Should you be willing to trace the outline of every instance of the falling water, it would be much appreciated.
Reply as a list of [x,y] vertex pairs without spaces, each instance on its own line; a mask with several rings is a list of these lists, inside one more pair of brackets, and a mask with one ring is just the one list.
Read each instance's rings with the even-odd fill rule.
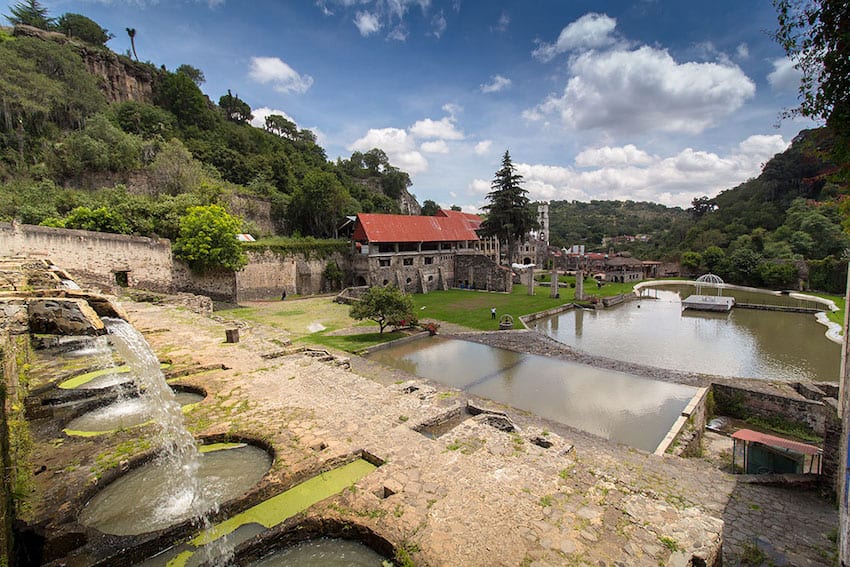
[[[168,484],[163,495],[148,495],[160,502],[159,513],[166,519],[178,521],[192,517],[200,529],[208,529],[211,525],[208,515],[217,511],[218,503],[206,499],[198,473],[201,456],[193,436],[185,426],[181,409],[173,391],[168,385],[160,368],[158,359],[142,335],[128,323],[120,319],[103,318],[114,346],[130,368],[142,396],[149,400],[150,419],[159,426],[160,457],[159,464],[169,469]],[[207,560],[217,564],[226,564],[233,552],[222,543],[217,549],[206,550],[210,556]]]

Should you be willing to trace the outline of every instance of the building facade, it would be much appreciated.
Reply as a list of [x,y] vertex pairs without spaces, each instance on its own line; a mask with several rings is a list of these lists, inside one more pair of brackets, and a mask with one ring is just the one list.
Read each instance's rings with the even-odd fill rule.
[[352,273],[355,286],[395,286],[406,292],[426,293],[430,291],[454,287],[495,291],[511,291],[511,272],[492,259],[493,255],[498,256],[498,247],[491,242],[479,238],[476,232],[482,222],[479,216],[452,211],[440,211],[436,216],[414,216],[362,213],[357,215],[352,238]]

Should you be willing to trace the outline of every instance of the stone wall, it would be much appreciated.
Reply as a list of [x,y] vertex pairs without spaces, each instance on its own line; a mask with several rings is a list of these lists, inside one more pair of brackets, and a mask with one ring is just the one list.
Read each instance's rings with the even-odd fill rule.
[[500,292],[511,292],[513,287],[512,272],[507,268],[499,265],[486,256],[475,254],[457,254],[455,258],[454,285],[459,286],[462,282],[466,288]]
[[768,393],[715,382],[712,386],[718,411],[732,409],[732,414],[739,412],[768,419],[777,417],[790,421],[805,424],[816,434],[820,436],[824,435],[826,416],[826,407],[823,402]]
[[11,256],[25,256],[47,258],[58,263],[72,275],[108,285],[116,284],[115,273],[126,272],[128,287],[167,292],[173,291],[171,246],[168,240],[78,230],[62,229],[30,225],[0,223],[0,254]]
[[838,490],[839,471],[841,470],[841,439],[842,421],[838,411],[838,403],[836,399],[828,398],[824,400],[826,412],[822,461],[822,492],[825,496],[838,499],[841,494]]
[[700,388],[671,427],[667,435],[659,444],[654,453],[660,455],[668,452],[683,457],[693,457],[701,455],[702,441],[707,421],[707,408],[710,388]]
[[336,262],[344,271],[348,271],[349,260],[342,254],[336,252],[327,258],[308,257],[304,254],[283,255],[272,250],[248,251],[248,264],[236,276],[237,297],[240,301],[276,299],[280,299],[284,290],[289,294],[311,295],[330,291],[328,282],[324,280],[323,273],[328,262]]
[[198,274],[191,271],[186,263],[175,260],[172,273],[175,289],[180,291],[207,296],[216,301],[238,303],[237,280],[236,275],[233,271],[225,270],[210,272],[203,274]]
[[413,293],[421,292],[425,293],[439,289],[445,286],[451,286],[454,279],[454,264],[455,253],[450,251],[429,251],[368,256],[368,271],[367,285],[380,286],[393,285],[406,292]]

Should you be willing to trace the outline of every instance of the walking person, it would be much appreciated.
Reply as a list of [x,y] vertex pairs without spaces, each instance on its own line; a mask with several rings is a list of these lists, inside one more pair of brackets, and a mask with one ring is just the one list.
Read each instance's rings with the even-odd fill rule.
[[496,308],[494,307],[492,308],[491,309],[491,319],[496,319]]

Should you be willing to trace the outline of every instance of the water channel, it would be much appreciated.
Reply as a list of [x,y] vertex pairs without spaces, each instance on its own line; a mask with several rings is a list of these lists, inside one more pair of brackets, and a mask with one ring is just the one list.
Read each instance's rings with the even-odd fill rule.
[[326,538],[320,538],[301,543],[286,549],[278,551],[250,564],[250,567],[381,567],[386,559],[367,546],[355,541]]
[[694,387],[657,381],[620,372],[529,354],[519,353],[471,342],[437,337],[430,337],[372,352],[368,358],[428,379],[515,407],[618,442],[649,451],[653,451],[696,392]]
[[[728,313],[682,311],[680,299],[694,292],[694,287],[687,285],[664,285],[643,289],[646,298],[604,310],[586,310],[576,309],[533,322],[531,327],[563,343],[591,354],[663,368],[734,377],[791,380],[838,381],[841,346],[825,337],[826,328],[811,314],[734,308]],[[732,295],[739,302],[810,307],[816,304],[780,295],[725,289],[723,295]]]

